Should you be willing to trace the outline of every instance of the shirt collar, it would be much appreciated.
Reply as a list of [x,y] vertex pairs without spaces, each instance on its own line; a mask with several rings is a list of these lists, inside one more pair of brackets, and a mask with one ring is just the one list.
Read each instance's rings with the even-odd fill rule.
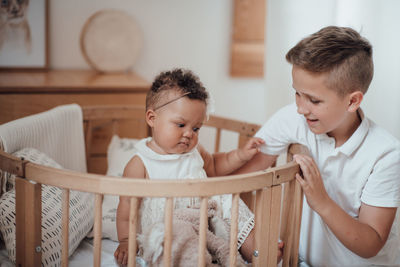
[[338,147],[338,151],[339,151],[348,156],[350,156],[361,144],[368,132],[369,128],[369,122],[367,118],[366,119],[363,112],[360,107],[357,111],[361,119],[361,123],[357,129],[352,135],[342,146]]

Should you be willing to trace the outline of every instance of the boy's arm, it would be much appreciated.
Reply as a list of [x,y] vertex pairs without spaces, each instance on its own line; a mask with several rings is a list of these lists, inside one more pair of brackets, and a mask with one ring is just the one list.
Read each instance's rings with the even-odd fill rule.
[[[120,243],[114,254],[116,259],[119,264],[126,265],[128,257],[128,246],[129,224],[130,201],[130,197],[120,196],[119,204],[117,209],[116,222],[117,229],[118,239]],[[139,157],[134,156],[127,164],[124,170],[123,177],[126,178],[145,178],[145,168],[142,162]],[[138,205],[140,208],[140,200]]]
[[353,218],[348,214],[329,197],[324,186],[318,169],[315,163],[310,157],[302,155],[295,155],[294,159],[299,163],[304,176],[302,178],[298,173],[296,176],[304,191],[307,201],[311,208],[319,214],[323,220],[338,239],[350,250],[361,257],[368,258],[375,256],[381,249],[386,242],[394,220],[397,208],[374,207],[363,203],[361,205],[358,219]]
[[199,151],[204,161],[204,168],[206,172],[209,177],[217,176],[226,175],[230,174],[242,166],[256,155],[260,151],[259,146],[264,143],[263,139],[254,137],[247,142],[244,147],[231,151],[227,153],[217,153],[211,154],[206,151],[199,145]]

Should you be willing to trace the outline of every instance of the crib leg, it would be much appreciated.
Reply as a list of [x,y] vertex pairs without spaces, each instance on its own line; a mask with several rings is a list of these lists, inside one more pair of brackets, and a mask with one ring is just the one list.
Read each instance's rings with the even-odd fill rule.
[[16,177],[15,181],[16,195],[16,267],[25,266],[41,266],[41,255],[42,257],[41,248],[41,184],[33,184],[27,180],[22,178]]

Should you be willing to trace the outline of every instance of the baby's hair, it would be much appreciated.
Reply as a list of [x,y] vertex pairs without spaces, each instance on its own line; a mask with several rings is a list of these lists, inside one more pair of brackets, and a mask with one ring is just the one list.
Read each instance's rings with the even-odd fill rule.
[[155,108],[161,104],[166,104],[161,102],[168,92],[174,91],[178,92],[190,99],[194,99],[203,101],[207,105],[209,96],[205,88],[197,76],[190,71],[178,68],[170,71],[166,71],[159,74],[155,79],[147,95],[146,100],[146,111],[150,108]]
[[334,90],[341,96],[359,90],[365,94],[367,91],[373,76],[372,46],[369,42],[353,29],[346,27],[328,26],[305,38],[298,43],[286,54],[286,60],[290,63],[312,73],[329,73],[327,84],[328,88]]

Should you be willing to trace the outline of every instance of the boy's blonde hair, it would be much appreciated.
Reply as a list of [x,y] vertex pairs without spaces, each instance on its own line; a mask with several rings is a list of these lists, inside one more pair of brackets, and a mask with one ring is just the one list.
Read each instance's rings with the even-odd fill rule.
[[157,108],[166,103],[163,103],[168,93],[175,91],[181,93],[183,97],[187,97],[190,99],[195,99],[203,101],[207,106],[209,96],[205,88],[202,84],[197,76],[188,70],[178,68],[170,71],[166,71],[159,74],[155,79],[146,97],[146,111],[150,108]]
[[365,94],[367,91],[373,76],[373,71],[372,48],[371,44],[357,32],[351,28],[345,27],[329,26],[322,29],[297,43],[286,55],[286,60],[290,63],[312,73],[329,73],[329,77],[327,83],[328,88],[336,91],[341,96],[356,91],[360,91]]

